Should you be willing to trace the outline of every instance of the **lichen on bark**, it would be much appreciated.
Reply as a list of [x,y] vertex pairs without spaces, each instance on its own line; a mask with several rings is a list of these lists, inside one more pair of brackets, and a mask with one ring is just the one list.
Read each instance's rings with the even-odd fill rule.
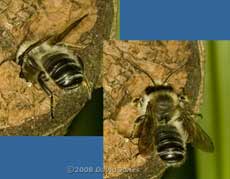
[[[198,41],[118,41],[113,40],[105,42],[104,47],[103,70],[104,102],[104,154],[105,178],[118,178],[116,179],[134,178],[138,179],[143,178],[160,178],[166,169],[165,163],[161,161],[159,157],[155,153],[149,160],[139,155],[135,155],[139,152],[136,144],[139,140],[131,141],[126,137],[130,135],[133,128],[133,124],[139,113],[137,107],[133,104],[133,100],[143,95],[144,90],[148,85],[153,85],[147,73],[156,81],[162,81],[166,78],[168,74],[184,64],[186,65],[170,77],[167,83],[173,86],[173,87],[178,94],[183,90],[190,100],[194,112],[198,112],[200,103],[202,98],[203,84],[204,49],[202,42]],[[142,70],[146,72],[145,74]]]

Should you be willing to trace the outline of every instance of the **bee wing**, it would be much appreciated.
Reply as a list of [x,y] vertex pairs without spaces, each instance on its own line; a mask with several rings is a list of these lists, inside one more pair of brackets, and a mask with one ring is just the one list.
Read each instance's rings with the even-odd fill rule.
[[214,145],[211,139],[208,135],[201,127],[198,123],[196,123],[192,117],[190,118],[184,118],[183,126],[187,131],[189,136],[188,140],[196,147],[206,152],[213,152],[214,150]]
[[53,37],[50,41],[49,43],[52,45],[54,45],[59,42],[63,40],[70,32],[71,30],[72,32],[72,29],[76,28],[82,21],[82,20],[88,16],[88,14],[85,15],[78,19],[68,26],[66,27],[68,28],[64,29],[64,31],[57,35],[53,36]]
[[138,143],[139,153],[143,155],[147,155],[152,153],[154,151],[155,143],[155,137],[156,125],[156,121],[154,119],[152,113],[151,115],[151,110],[148,109],[152,107],[150,106],[147,107],[147,110],[143,124]]

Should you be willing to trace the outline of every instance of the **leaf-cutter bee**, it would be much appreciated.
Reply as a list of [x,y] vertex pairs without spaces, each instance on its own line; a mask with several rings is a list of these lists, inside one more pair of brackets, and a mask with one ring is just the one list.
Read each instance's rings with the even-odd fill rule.
[[206,152],[214,152],[214,145],[211,139],[195,120],[198,115],[193,112],[191,106],[187,97],[183,94],[177,94],[172,86],[173,85],[166,84],[169,78],[186,64],[185,63],[168,75],[164,81],[159,85],[151,78],[154,86],[148,86],[145,90],[145,96],[141,99],[139,99],[139,105],[141,109],[142,113],[135,121],[131,139],[135,138],[139,138],[138,143],[139,154],[146,156],[151,156],[155,152],[167,166],[180,166],[185,161],[186,149],[186,144],[190,143],[196,147]]
[[81,58],[73,52],[64,46],[59,44],[65,37],[72,29],[77,27],[87,15],[85,15],[79,19],[78,19],[71,24],[62,32],[60,34],[48,36],[35,42],[26,42],[22,44],[19,48],[17,52],[17,56],[16,61],[21,67],[20,77],[26,79],[26,81],[33,83],[38,83],[44,91],[50,98],[51,113],[51,117],[54,118],[53,105],[53,94],[45,82],[51,81],[59,87],[64,90],[70,90],[78,88],[84,81],[88,84],[86,79],[84,76],[84,65]]

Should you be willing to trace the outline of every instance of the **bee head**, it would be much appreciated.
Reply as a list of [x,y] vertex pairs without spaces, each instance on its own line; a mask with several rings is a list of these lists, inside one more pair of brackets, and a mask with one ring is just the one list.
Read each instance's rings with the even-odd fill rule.
[[169,91],[167,92],[173,92],[173,87],[169,85],[158,85],[160,86],[156,85],[158,86],[148,86],[145,90],[146,95],[150,95],[149,94],[161,91],[167,91],[165,92]]

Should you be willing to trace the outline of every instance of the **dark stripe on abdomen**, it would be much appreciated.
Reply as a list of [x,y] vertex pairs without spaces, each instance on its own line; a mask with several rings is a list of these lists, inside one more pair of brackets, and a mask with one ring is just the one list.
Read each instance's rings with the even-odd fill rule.
[[156,132],[156,139],[157,151],[161,159],[168,163],[173,164],[175,164],[182,161],[185,157],[185,149],[181,136],[178,132],[175,126],[170,125],[159,126]]
[[51,55],[47,58],[44,61],[43,65],[49,75],[54,81],[58,86],[64,89],[72,89],[78,86],[83,80],[83,68],[81,64],[82,63],[78,63],[77,59],[75,60],[69,57],[67,54],[59,53],[60,54]]

